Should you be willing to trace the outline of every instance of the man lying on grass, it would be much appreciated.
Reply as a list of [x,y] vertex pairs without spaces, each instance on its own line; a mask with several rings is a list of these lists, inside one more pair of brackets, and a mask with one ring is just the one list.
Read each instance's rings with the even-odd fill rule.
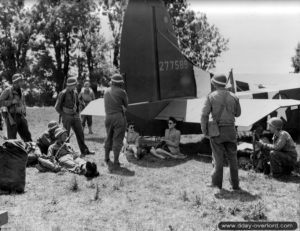
[[49,149],[48,150],[47,159],[52,161],[53,163],[57,161],[58,163],[61,167],[66,169],[71,172],[78,174],[84,175],[89,178],[96,177],[99,175],[96,164],[88,161],[88,162],[81,158],[79,154],[74,151],[70,144],[66,142],[68,138],[67,132],[68,131],[63,128],[58,127],[55,131],[55,138],[56,140],[54,144],[50,145]]

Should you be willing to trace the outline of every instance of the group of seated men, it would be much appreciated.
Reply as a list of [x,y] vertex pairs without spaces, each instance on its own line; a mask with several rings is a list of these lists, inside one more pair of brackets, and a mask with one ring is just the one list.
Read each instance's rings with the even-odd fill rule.
[[28,165],[35,165],[41,171],[50,171],[57,172],[63,169],[67,170],[74,173],[84,175],[89,178],[96,177],[99,175],[96,164],[85,160],[81,158],[80,154],[75,152],[73,148],[68,141],[69,141],[68,132],[55,121],[50,121],[48,124],[48,129],[37,139],[35,147],[34,142],[27,142],[29,143],[28,156]]

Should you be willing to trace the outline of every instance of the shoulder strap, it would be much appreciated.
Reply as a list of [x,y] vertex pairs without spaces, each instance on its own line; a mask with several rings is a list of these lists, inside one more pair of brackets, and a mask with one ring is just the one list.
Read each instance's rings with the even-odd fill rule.
[[109,94],[114,102],[117,103],[117,101],[115,97],[114,97],[112,93],[111,95],[111,91],[108,91]]
[[66,91],[64,89],[61,94],[62,94],[61,97],[61,103],[63,104],[65,100]]
[[[226,97],[223,98],[223,102],[219,111],[216,118],[213,118],[214,120],[218,122],[225,108],[226,100],[229,94],[227,93]],[[211,102],[210,95],[208,95],[208,98],[211,104]]]

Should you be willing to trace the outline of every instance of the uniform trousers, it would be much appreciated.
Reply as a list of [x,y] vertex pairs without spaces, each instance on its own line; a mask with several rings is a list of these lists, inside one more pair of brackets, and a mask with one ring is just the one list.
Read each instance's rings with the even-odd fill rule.
[[62,116],[62,122],[64,127],[68,132],[69,135],[71,128],[73,129],[76,136],[77,142],[80,150],[82,154],[85,154],[88,150],[88,148],[85,143],[84,138],[84,134],[80,118],[78,114],[74,115],[70,115],[66,114]]
[[297,161],[297,155],[296,153],[292,153],[279,151],[277,151],[274,150],[270,152],[270,166],[271,172],[273,175],[288,174],[294,169],[295,164]]
[[127,121],[126,123],[126,118],[124,114],[120,112],[121,113],[117,113],[111,114],[106,115],[105,124],[107,136],[104,147],[105,149],[105,160],[109,160],[109,152],[112,150],[114,152],[115,162],[118,162],[119,154],[123,145],[123,140],[125,135],[126,127]]
[[212,174],[212,185],[222,188],[223,178],[223,170],[224,156],[227,157],[230,170],[230,182],[233,189],[239,188],[238,168],[237,153],[237,144],[236,131],[234,126],[220,126],[219,128],[220,132],[219,136],[210,138],[210,144],[211,144],[214,167]]
[[32,141],[31,134],[28,127],[28,123],[24,115],[20,114],[14,114],[16,115],[11,114],[13,117],[15,123],[12,126],[10,123],[8,115],[5,120],[6,122],[7,129],[7,133],[8,139],[16,139],[17,137],[17,133],[18,133],[23,141],[26,142]]

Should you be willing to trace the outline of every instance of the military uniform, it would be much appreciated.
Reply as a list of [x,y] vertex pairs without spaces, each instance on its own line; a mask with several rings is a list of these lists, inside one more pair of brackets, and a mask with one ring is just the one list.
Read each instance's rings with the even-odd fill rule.
[[[7,87],[2,93],[0,97],[0,102],[1,106],[7,108],[7,112],[5,118],[7,129],[7,133],[8,139],[17,139],[17,132],[25,142],[32,141],[31,134],[28,127],[28,123],[26,119],[26,111],[25,98],[20,87],[13,84],[13,86]],[[19,81],[23,78],[21,74],[15,74],[12,79],[13,83],[17,83]]]
[[[70,90],[68,87],[59,93],[55,106],[56,111],[61,115],[63,125],[69,135],[71,127],[74,131],[77,139],[78,145],[82,154],[95,154],[92,152],[90,152],[84,141],[84,135],[82,126],[79,113],[79,108],[82,106],[79,104],[83,103],[79,101],[78,94],[76,90]],[[75,78],[69,78],[67,82],[67,86],[73,86],[77,84],[77,82]]]
[[[48,151],[47,156],[49,159],[56,160],[58,161],[59,165],[67,169],[71,172],[78,174],[83,174],[84,172],[83,166],[87,163],[86,162],[85,160],[79,157],[79,156],[74,150],[69,143],[61,143],[61,141],[60,140],[56,140],[51,146],[50,144]],[[55,132],[55,138],[58,139],[60,135],[61,135],[67,131],[61,128],[58,128]]]
[[48,150],[49,146],[55,142],[55,131],[59,126],[57,122],[55,121],[50,121],[48,125],[48,130],[45,131],[42,135],[38,137],[37,142],[36,142],[42,153],[46,154]]
[[111,150],[114,152],[114,164],[119,165],[119,154],[122,147],[126,129],[126,124],[127,124],[124,110],[128,107],[128,100],[126,91],[119,87],[118,84],[124,84],[122,76],[118,75],[114,75],[112,78],[112,83],[110,88],[106,89],[104,96],[105,113],[106,113],[105,125],[107,134],[107,137],[105,143],[105,162],[109,161],[109,154]]
[[[79,99],[83,101],[84,103],[84,107],[81,109],[85,109],[83,108],[88,105],[91,101],[95,99],[95,96],[93,90],[91,88],[85,89],[87,88],[83,88],[79,94]],[[84,129],[86,122],[89,129],[89,133],[92,134],[92,116],[90,115],[81,115],[82,126]]]
[[214,168],[212,175],[212,185],[222,189],[223,175],[223,168],[224,154],[227,157],[230,169],[230,180],[233,189],[239,189],[238,169],[237,154],[237,136],[235,126],[235,117],[239,117],[241,113],[241,109],[238,98],[232,93],[228,91],[224,88],[227,80],[226,76],[220,75],[222,76],[216,76],[212,79],[212,83],[219,88],[215,91],[209,94],[205,101],[204,106],[202,111],[201,124],[201,128],[204,135],[208,136],[208,128],[207,126],[210,113],[215,119],[222,109],[222,107],[224,108],[222,113],[218,121],[217,121],[219,129],[220,135],[215,137],[210,137],[210,142],[212,150],[212,153]]
[[271,150],[270,155],[270,164],[271,172],[274,176],[278,176],[282,174],[289,174],[293,169],[297,160],[297,155],[296,146],[294,142],[289,133],[283,130],[281,130],[278,134],[274,134],[273,139],[273,144],[268,144],[261,141],[260,142],[260,146],[264,149]]

